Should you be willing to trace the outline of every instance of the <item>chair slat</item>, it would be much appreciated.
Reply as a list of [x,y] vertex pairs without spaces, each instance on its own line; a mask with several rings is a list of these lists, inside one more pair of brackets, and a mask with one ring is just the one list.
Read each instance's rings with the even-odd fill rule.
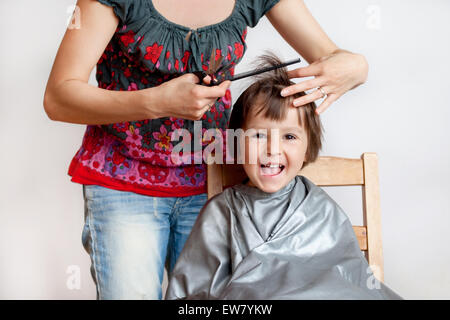
[[360,248],[362,251],[366,251],[368,249],[367,246],[367,230],[365,226],[353,226],[353,229],[357,238]]
[[314,162],[305,166],[300,170],[299,175],[303,175],[319,186],[339,186],[362,185],[364,184],[363,163],[361,159],[352,159],[335,157],[324,156],[320,157]]

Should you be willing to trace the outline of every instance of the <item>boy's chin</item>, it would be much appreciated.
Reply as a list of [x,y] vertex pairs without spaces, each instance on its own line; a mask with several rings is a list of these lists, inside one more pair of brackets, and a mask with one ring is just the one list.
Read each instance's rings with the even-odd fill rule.
[[250,180],[248,184],[250,186],[258,188],[258,189],[267,193],[274,193],[280,190],[288,184],[291,179],[290,179],[286,181],[276,183],[262,182],[261,181],[257,182],[256,183],[252,179],[248,179]]

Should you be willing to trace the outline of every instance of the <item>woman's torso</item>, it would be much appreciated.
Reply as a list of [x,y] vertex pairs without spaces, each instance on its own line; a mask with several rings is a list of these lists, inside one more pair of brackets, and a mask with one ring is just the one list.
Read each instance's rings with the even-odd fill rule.
[[[147,0],[97,0],[112,7],[119,18],[119,26],[98,62],[96,77],[100,88],[119,91],[131,91],[153,87],[186,73],[207,70],[210,56],[212,52],[223,57],[223,63],[229,68],[219,77],[228,77],[234,75],[234,66],[241,61],[246,50],[247,26],[255,26],[261,16],[280,0],[230,0],[219,2],[195,1],[179,2],[177,11],[170,10],[177,1]],[[70,164],[69,171],[73,182],[102,185],[110,188],[155,196],[187,196],[206,192],[206,166],[202,163],[194,161],[194,152],[198,160],[202,151],[211,140],[192,143],[187,158],[192,162],[181,165],[173,162],[171,154],[175,146],[183,139],[171,140],[171,133],[180,128],[194,133],[194,121],[170,117],[156,119],[147,119],[98,126],[88,125],[80,148]],[[202,136],[207,129],[214,129],[224,138],[231,110],[231,95],[228,89],[226,95],[217,100],[215,104],[196,125]],[[201,8],[191,6],[200,2],[205,5]],[[214,10],[213,4],[217,4],[220,10]]]

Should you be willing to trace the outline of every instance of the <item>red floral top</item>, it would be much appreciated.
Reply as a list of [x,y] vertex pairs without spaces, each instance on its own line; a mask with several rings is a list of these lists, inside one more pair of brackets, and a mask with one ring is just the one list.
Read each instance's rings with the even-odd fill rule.
[[[159,85],[182,74],[207,69],[212,49],[216,47],[216,56],[222,55],[224,65],[232,65],[222,76],[233,76],[235,65],[241,61],[246,49],[245,40],[248,26],[254,27],[262,16],[280,0],[236,0],[234,8],[230,16],[221,22],[194,30],[167,20],[156,10],[151,0],[97,0],[112,7],[119,20],[119,26],[98,62],[96,76],[99,87],[109,90],[123,91],[138,90]],[[118,190],[129,191],[152,196],[169,197],[188,196],[206,192],[206,165],[200,161],[176,162],[171,155],[173,150],[183,139],[174,139],[172,135],[175,130],[184,129],[194,133],[194,121],[170,117],[155,119],[148,119],[101,125],[87,125],[81,146],[72,160],[68,172],[74,182],[84,184],[94,184]],[[209,129],[216,129],[224,138],[229,119],[232,104],[230,90],[227,90],[226,95],[220,98],[210,110],[204,114],[200,124],[202,134]],[[194,159],[210,141],[201,141],[200,146],[191,146],[188,158]]]

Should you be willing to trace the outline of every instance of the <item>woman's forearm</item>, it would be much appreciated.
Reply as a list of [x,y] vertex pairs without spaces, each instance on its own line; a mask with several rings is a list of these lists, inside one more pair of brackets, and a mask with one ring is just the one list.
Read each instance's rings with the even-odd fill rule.
[[44,107],[47,114],[51,120],[80,124],[84,124],[97,125],[157,118],[157,103],[155,97],[157,87],[146,89],[145,98],[142,90],[134,91],[115,91],[98,88],[80,80],[73,80],[67,80],[61,83],[56,87],[51,89],[47,88],[44,99]]

